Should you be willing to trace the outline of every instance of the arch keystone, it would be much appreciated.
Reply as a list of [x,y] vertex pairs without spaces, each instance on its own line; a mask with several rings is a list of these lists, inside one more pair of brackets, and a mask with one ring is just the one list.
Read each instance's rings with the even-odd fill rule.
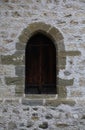
[[41,30],[46,32],[50,29],[48,28],[51,28],[51,25],[43,23],[44,22],[38,22],[40,23],[35,22],[37,23],[33,23],[28,26],[30,27],[28,27],[31,32],[31,33],[35,32],[39,30],[40,31]]

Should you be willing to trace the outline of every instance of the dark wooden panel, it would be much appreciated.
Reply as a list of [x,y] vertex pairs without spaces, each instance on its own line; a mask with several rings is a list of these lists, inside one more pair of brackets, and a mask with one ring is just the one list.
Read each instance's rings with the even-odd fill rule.
[[48,94],[52,93],[56,93],[56,50],[51,40],[45,36],[40,34],[38,34],[36,35],[30,39],[28,43],[27,42],[26,55],[26,78],[25,93],[37,94],[46,93]]

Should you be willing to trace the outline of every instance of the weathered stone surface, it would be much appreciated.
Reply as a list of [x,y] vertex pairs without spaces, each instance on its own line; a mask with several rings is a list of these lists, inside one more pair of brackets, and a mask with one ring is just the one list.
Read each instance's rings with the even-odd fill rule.
[[61,79],[59,78],[58,80],[59,86],[64,86],[73,85],[74,79],[67,80]]
[[39,30],[41,31],[42,30],[46,32],[48,32],[51,27],[51,25],[47,24],[45,24],[42,22],[37,23],[37,22],[34,24],[30,24],[29,28],[31,32],[32,33]]
[[13,109],[13,113],[18,114],[19,114],[19,110],[15,109]]
[[6,84],[9,85],[13,85],[11,84],[15,85],[14,84],[18,85],[22,85],[24,82],[22,77],[5,77]]
[[[0,105],[0,128],[1,130],[5,129],[14,130],[25,130],[30,129],[34,130],[45,129],[54,130],[59,129],[59,130],[63,129],[68,130],[78,130],[78,127],[79,129],[81,125],[82,130],[85,128],[85,114],[84,116],[85,110],[85,106],[76,105],[72,106],[67,105],[62,103],[59,105],[55,107],[53,106],[38,106],[37,105],[38,111],[36,112],[33,111],[33,108],[37,106],[26,106],[21,104],[22,103],[14,104],[10,102],[8,104],[4,102],[1,104]],[[30,117],[33,117],[31,116],[38,117],[38,120],[34,120]],[[23,108],[25,109],[27,108],[29,107],[29,111],[24,111]],[[49,119],[48,117],[46,120],[46,116],[49,117],[53,117]],[[50,115],[52,116],[47,116]]]
[[43,105],[43,101],[41,100],[34,100],[30,99],[32,100],[26,99],[23,98],[22,100],[22,104],[27,105],[34,106],[39,105]]
[[83,0],[78,0],[81,2],[85,3],[85,1]]
[[64,84],[57,86],[58,88],[58,97],[61,98],[65,98],[67,95],[67,91],[65,86],[62,85]]
[[72,72],[66,71],[63,73],[67,76],[69,76],[71,73]]
[[39,118],[38,113],[33,113],[31,119],[35,121],[38,120],[39,120]]
[[47,122],[43,122],[43,123],[39,125],[39,128],[46,129],[48,128],[48,123]]
[[68,56],[77,56],[81,55],[81,52],[79,51],[67,51],[66,54]]
[[63,57],[70,56],[77,56],[81,55],[81,52],[79,51],[60,51],[59,54],[59,56],[65,58]]
[[8,123],[8,129],[11,130],[17,129],[17,127],[16,123],[11,121],[11,122]]
[[25,50],[25,44],[23,43],[16,43],[16,50]]
[[57,123],[56,126],[62,128],[70,126],[66,123],[65,123],[59,122],[61,123]]
[[25,60],[24,57],[24,52],[22,51],[17,51],[16,53],[12,55],[8,55],[4,56],[2,54],[1,59],[2,64],[9,65],[9,64],[12,65],[10,64],[19,65],[23,65]]
[[27,128],[28,128],[32,127],[34,123],[31,121],[27,121]]
[[37,111],[39,109],[36,107],[34,107],[33,110]]
[[23,66],[16,66],[15,69],[17,77],[18,76],[25,76],[25,67]]
[[46,117],[45,115],[46,119],[48,119],[48,120],[53,118],[52,114],[47,113]]
[[57,41],[59,41],[63,40],[63,36],[58,29],[52,28],[49,30],[49,34],[53,36],[52,37]]
[[21,43],[27,43],[27,42],[29,38],[30,31],[27,27],[26,29],[24,29],[22,33],[19,37],[20,44]]
[[58,58],[58,61],[57,65],[58,63],[58,68],[61,69],[65,69],[66,61],[66,57],[56,57]]
[[59,106],[61,104],[66,104],[72,106],[76,105],[75,104],[75,101],[71,100],[67,100],[63,98],[56,100],[46,100],[46,101],[45,105],[48,106]]
[[[84,3],[85,4],[84,0],[77,0],[79,1],[73,0],[70,1],[66,0],[57,1],[53,0],[45,0],[47,1],[39,0],[29,0],[31,1],[25,0],[0,0],[0,97],[10,97],[14,96],[18,97],[18,95],[24,96],[25,82],[25,75],[24,71],[21,66],[25,66],[25,51],[27,42],[32,35],[38,32],[41,32],[45,34],[50,38],[51,38],[56,48],[56,61],[57,65],[56,66],[57,70],[56,81],[56,85],[58,89],[57,91],[60,92],[56,95],[58,96],[44,95],[37,96],[33,95],[26,95],[27,98],[32,99],[36,99],[36,97],[42,100],[43,99],[45,98],[50,100],[56,98],[56,97],[61,98],[67,98],[73,99],[78,103],[80,99],[82,105],[85,104],[85,87],[84,89],[85,84],[84,80],[85,74],[85,7]],[[10,79],[8,78],[19,77],[19,79],[22,75],[22,79],[15,81],[18,79]],[[62,79],[65,81],[59,80],[58,82],[58,78]],[[6,80],[5,76],[9,79]],[[67,73],[71,71],[71,74]],[[68,70],[68,72],[64,71]],[[59,73],[62,72],[61,74]]]
[[17,84],[15,88],[15,95],[18,96],[22,96],[24,92],[24,89],[23,84],[19,85],[21,84]]

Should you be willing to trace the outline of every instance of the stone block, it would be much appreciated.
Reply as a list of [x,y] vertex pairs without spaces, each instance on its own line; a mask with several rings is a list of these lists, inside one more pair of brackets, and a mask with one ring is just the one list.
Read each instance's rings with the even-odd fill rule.
[[26,44],[18,42],[17,44],[16,42],[16,50],[25,50],[26,45],[25,47]]
[[19,37],[19,42],[22,43],[27,43],[28,40],[30,35],[30,31],[29,28],[25,28],[27,29],[24,29]]
[[67,97],[67,90],[65,86],[59,86],[58,84],[57,88],[58,86],[58,98],[63,98]]
[[41,30],[45,32],[49,32],[48,31],[51,27],[51,25],[47,24],[42,23],[44,22],[39,22],[37,23],[36,21],[34,25],[34,23],[29,25],[28,29],[29,28],[31,32],[32,33],[37,31],[41,31]]
[[67,51],[66,54],[66,56],[77,56],[81,55],[81,52],[79,51]]
[[24,94],[24,87],[21,85],[16,85],[15,90],[15,95],[18,95],[16,96]]
[[7,85],[20,85],[24,84],[24,78],[22,77],[5,77],[5,81]]
[[63,36],[58,29],[55,29],[54,27],[50,29],[48,33],[57,41],[59,41],[63,40]]
[[74,81],[74,79],[69,79],[71,80],[66,79],[68,80],[60,79],[59,77],[58,81],[58,85],[61,86],[66,86],[73,85]]
[[61,58],[65,58],[66,56],[66,51],[62,50],[63,51],[59,51],[58,54],[59,60]]
[[81,55],[81,52],[79,51],[59,51],[58,56],[63,58],[67,56],[77,56]]
[[56,107],[60,105],[61,104],[63,104],[73,106],[75,105],[75,101],[73,100],[62,98],[58,98],[60,99],[50,100],[46,100],[45,106],[52,106]]
[[57,42],[56,44],[57,48],[56,46],[58,52],[63,51],[65,51],[64,39],[60,40],[55,42]]
[[80,86],[85,86],[85,78],[80,78],[79,83]]
[[8,64],[12,65],[10,64],[17,65],[23,65],[25,61],[25,56],[23,55],[25,55],[23,51],[18,51],[16,52],[12,55],[5,55],[7,56],[3,55],[1,57],[2,64],[6,65],[10,65]]
[[34,99],[32,100],[37,99],[42,99],[55,98],[55,94],[25,94],[25,97],[29,99]]
[[85,0],[79,0],[80,2],[85,3]]
[[15,72],[17,76],[23,76],[21,77],[25,76],[25,67],[23,66],[16,66],[15,68]]
[[61,69],[65,68],[66,64],[66,57],[62,57],[61,59],[61,57],[57,57],[58,61],[57,66],[60,70]]
[[79,90],[74,90],[76,91],[72,91],[71,94],[72,97],[82,97],[82,92]]
[[17,126],[15,122],[11,121],[8,123],[8,129],[11,130],[17,129]]
[[43,100],[39,100],[38,98],[38,100],[28,99],[23,98],[22,100],[22,104],[25,105],[35,106],[38,105],[43,105]]

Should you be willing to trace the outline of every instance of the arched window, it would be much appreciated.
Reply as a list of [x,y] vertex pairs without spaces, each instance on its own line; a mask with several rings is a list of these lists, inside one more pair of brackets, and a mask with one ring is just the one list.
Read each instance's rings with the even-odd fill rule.
[[55,94],[57,93],[56,84],[56,49],[52,40],[48,37],[42,33],[39,33],[35,34],[31,37],[27,43],[25,54],[25,66],[26,64],[25,69],[25,94]]

